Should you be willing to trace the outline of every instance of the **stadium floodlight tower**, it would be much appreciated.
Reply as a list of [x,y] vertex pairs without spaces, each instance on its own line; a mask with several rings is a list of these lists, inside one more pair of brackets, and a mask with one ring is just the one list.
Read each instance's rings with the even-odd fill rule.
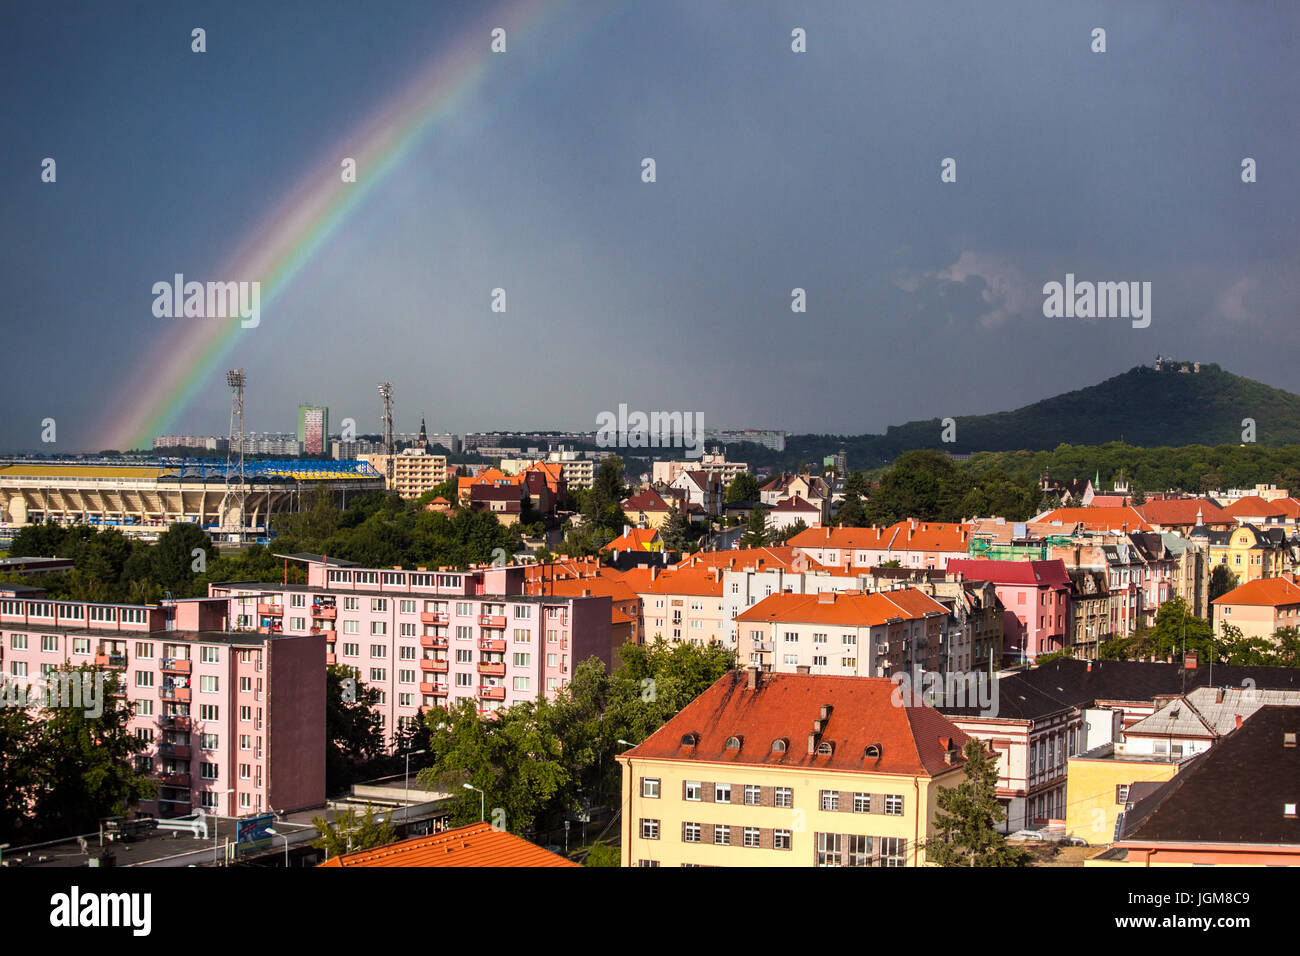
[[[236,540],[243,542],[246,530],[246,507],[247,487],[245,469],[244,413],[243,412],[245,380],[244,369],[227,370],[226,381],[232,392],[231,414],[225,474],[226,490],[221,507],[222,531],[230,530],[230,517],[233,512],[238,525],[233,529],[238,536]],[[237,464],[232,459],[232,453],[237,449]]]
[[382,398],[383,402],[382,433],[383,451],[386,463],[386,477],[390,486],[394,473],[394,465],[392,457],[395,453],[395,446],[393,412],[393,387],[391,383],[386,382],[378,385],[378,391]]

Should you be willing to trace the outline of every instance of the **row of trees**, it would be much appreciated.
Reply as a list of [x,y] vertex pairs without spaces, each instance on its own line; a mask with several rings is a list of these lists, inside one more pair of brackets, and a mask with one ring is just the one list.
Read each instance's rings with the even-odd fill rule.
[[1211,621],[1194,615],[1184,598],[1174,598],[1161,605],[1151,626],[1140,627],[1131,636],[1115,638],[1101,645],[1098,654],[1103,659],[1126,660],[1182,660],[1184,653],[1195,653],[1199,662],[1257,666],[1300,667],[1300,630],[1290,627],[1277,630],[1272,640],[1245,637],[1239,628],[1227,624],[1217,636]]

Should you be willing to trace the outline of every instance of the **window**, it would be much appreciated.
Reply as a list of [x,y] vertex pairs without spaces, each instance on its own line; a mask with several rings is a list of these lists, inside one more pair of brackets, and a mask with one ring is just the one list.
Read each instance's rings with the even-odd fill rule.
[[344,597],[344,610],[355,611],[359,609],[359,599],[356,597]]
[[200,776],[206,780],[217,780],[219,775],[219,765],[212,763],[200,762]]
[[153,648],[153,644],[149,642],[136,642],[135,649],[136,658],[152,659],[154,657]]
[[683,824],[683,842],[694,843],[701,843],[701,827],[700,823],[688,822]]
[[780,808],[792,808],[792,788],[782,787],[776,787],[774,790],[774,806]]
[[853,799],[853,812],[858,813],[871,813],[871,801],[869,793],[855,793]]
[[513,656],[513,662],[515,667],[529,667],[531,664],[531,655],[527,653],[515,653]]
[[217,721],[219,718],[219,706],[210,704],[202,704],[200,707],[200,719],[206,721]]
[[387,657],[387,650],[386,645],[378,644],[372,644],[370,647],[370,654],[372,658],[382,659]]
[[638,861],[638,868],[653,868],[660,867],[660,861],[644,859]]
[[370,678],[371,682],[386,682],[387,678],[386,673],[386,668],[370,668]]
[[856,645],[856,634],[842,634],[842,645],[849,646]]
[[239,735],[239,750],[251,750],[251,737],[248,735]]
[[399,671],[399,682],[401,683],[412,684],[416,682],[416,671],[413,669],[403,669]]
[[27,636],[24,634],[15,634],[17,633],[11,635],[11,648],[16,650],[21,649],[27,649]]
[[219,678],[215,675],[204,675],[200,677],[200,691],[204,693],[219,693]]
[[136,671],[135,676],[135,686],[140,687],[150,687],[154,686],[154,673],[150,671]]
[[1128,800],[1129,784],[1116,785],[1116,804],[1121,805],[1126,805]]
[[372,598],[370,608],[372,612],[387,612],[387,599],[381,598]]
[[531,634],[528,630],[522,629],[513,629],[513,639],[514,643],[527,644],[531,644]]
[[642,778],[642,797],[656,799],[660,797],[660,778]]
[[728,783],[715,783],[715,789],[714,802],[719,803],[731,803],[731,785]]
[[248,693],[252,691],[252,678],[247,676],[241,676],[239,679],[239,691],[242,693]]
[[558,666],[558,654],[551,653],[547,655],[547,666],[552,667]]
[[689,781],[684,784],[684,799],[690,801],[701,801],[701,790],[702,786],[700,782]]
[[756,848],[760,846],[760,832],[759,828],[753,827],[745,827],[743,830],[743,845],[746,847],[752,847]]
[[290,596],[290,606],[296,608],[302,608],[306,606],[306,595],[295,593]]
[[147,744],[153,742],[154,738],[154,731],[149,728],[137,728],[134,733],[137,739]]
[[399,607],[400,613],[407,614],[412,614],[416,612],[416,601],[404,599],[399,602]]
[[725,825],[715,825],[713,832],[714,839],[713,841],[715,845],[731,845],[730,832],[730,827]]
[[135,702],[135,712],[136,716],[153,716],[153,700],[140,700]]
[[200,738],[200,749],[207,750],[217,750],[219,745],[219,735],[208,733],[199,734]]
[[469,687],[473,685],[472,674],[464,673],[457,673],[455,676],[455,685],[458,687]]
[[27,676],[27,666],[26,662],[20,661],[15,661],[11,663],[11,674],[15,677],[23,677]]
[[867,867],[871,865],[873,837],[864,835],[848,835],[848,854],[846,865],[850,867]]
[[344,620],[342,629],[344,634],[351,635],[355,635],[360,633],[359,628],[359,622],[355,620]]
[[824,811],[835,811],[839,809],[839,795],[838,791],[828,790],[821,790],[819,799],[820,805],[820,809]]
[[784,829],[777,829],[773,831],[773,848],[779,850],[790,850],[792,845],[792,831]]
[[530,678],[525,676],[521,676],[513,678],[513,686],[515,691],[530,691]]
[[655,840],[659,839],[659,835],[660,821],[656,819],[641,819],[641,835],[642,839]]
[[239,778],[242,780],[247,780],[251,779],[251,765],[247,764],[239,764]]
[[386,635],[386,621],[372,621],[371,623],[370,632],[372,636]]
[[200,663],[219,663],[219,648],[210,646],[201,646],[200,651]]
[[904,799],[902,795],[891,794],[884,797],[884,815],[903,816]]
[[746,785],[744,789],[744,804],[754,806],[761,805],[761,787],[758,785]]
[[817,846],[817,867],[837,867],[842,865],[842,834],[823,833],[818,832],[816,836]]
[[252,717],[251,710],[251,706],[244,705],[239,707],[239,720],[242,722],[246,722],[251,721]]
[[880,837],[882,865],[886,867],[901,867],[905,865],[906,859],[906,839],[898,837]]
[[307,626],[305,618],[299,617],[292,617],[290,620],[290,630],[299,631],[305,630]]
[[87,638],[75,638],[74,641],[73,653],[81,655],[88,655],[90,652],[90,640]]
[[471,649],[458,649],[455,651],[456,657],[456,663],[472,663],[472,657],[473,653]]

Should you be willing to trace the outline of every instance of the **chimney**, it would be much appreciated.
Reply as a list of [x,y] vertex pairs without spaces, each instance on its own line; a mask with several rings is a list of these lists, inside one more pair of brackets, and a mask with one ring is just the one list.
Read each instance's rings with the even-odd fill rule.
[[1235,715],[1235,729],[1241,729],[1243,722],[1243,718],[1239,713]]
[[757,690],[759,682],[759,669],[757,665],[751,664],[747,669],[747,688],[750,690]]
[[824,721],[828,719],[833,709],[832,705],[825,704],[820,707],[820,719]]
[[810,673],[810,665],[796,665],[796,673],[806,675]]
[[813,732],[808,733],[808,746],[807,751],[809,755],[816,754],[818,733]]
[[651,582],[655,581],[658,575],[660,569],[658,565],[650,565],[650,578]]

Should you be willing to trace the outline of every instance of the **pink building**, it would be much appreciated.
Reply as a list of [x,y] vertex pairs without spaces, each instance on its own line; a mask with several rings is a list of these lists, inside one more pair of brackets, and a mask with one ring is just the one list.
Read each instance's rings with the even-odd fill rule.
[[900,567],[939,569],[947,567],[951,561],[967,558],[972,524],[931,522],[908,519],[887,527],[856,528],[828,527],[810,528],[790,538],[787,543],[815,561],[832,569],[876,567],[897,559]]
[[0,667],[12,683],[33,682],[65,665],[94,665],[117,673],[120,683],[117,697],[132,707],[129,729],[148,746],[136,759],[138,769],[159,775],[159,800],[141,803],[140,810],[166,817],[184,814],[199,808],[230,816],[271,809],[288,812],[321,806],[325,800],[325,642],[319,635],[283,636],[228,629],[225,600],[197,599],[165,602],[158,606],[117,605],[49,600],[42,591],[9,585],[0,592]]
[[950,560],[948,570],[961,574],[966,580],[992,582],[1004,607],[1003,658],[1008,663],[1034,659],[1064,646],[1068,629],[1070,580],[1063,560],[1034,561],[966,560]]
[[350,563],[306,554],[285,557],[297,562],[305,565],[305,583],[276,585],[251,582],[231,582],[211,585],[211,595],[229,599],[232,622],[276,635],[322,635],[326,645],[323,663],[352,667],[361,682],[380,691],[379,714],[390,746],[398,729],[416,720],[424,708],[449,706],[463,699],[474,699],[484,715],[520,702],[552,697],[568,684],[578,663],[595,656],[611,668],[614,661],[611,596],[525,595],[525,567],[484,567],[462,570],[361,569]]

